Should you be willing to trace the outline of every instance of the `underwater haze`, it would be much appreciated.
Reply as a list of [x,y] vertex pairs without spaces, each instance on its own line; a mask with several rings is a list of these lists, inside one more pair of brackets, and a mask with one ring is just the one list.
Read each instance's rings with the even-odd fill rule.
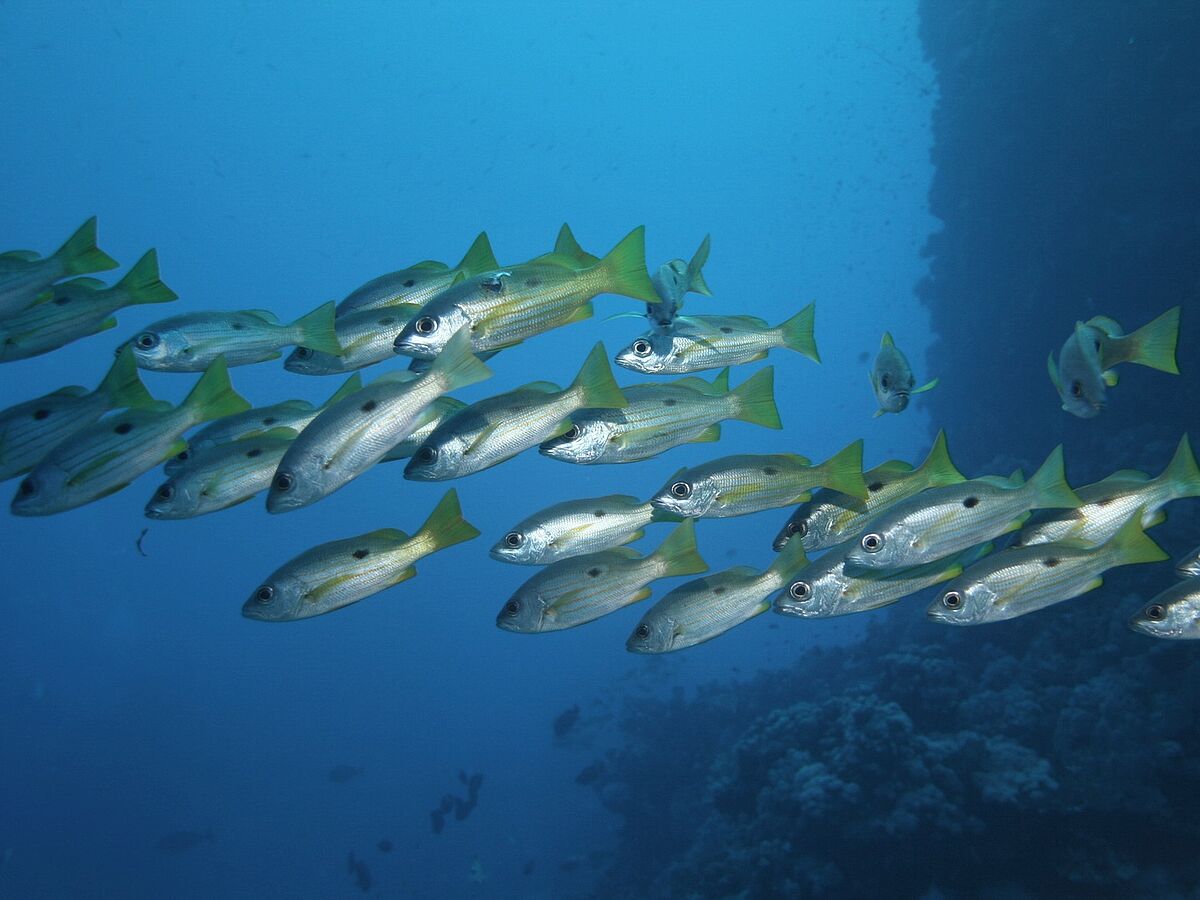
[[[0,3],[1,248],[52,253],[88,216],[98,217],[99,245],[124,266],[97,276],[111,283],[151,247],[178,302],[120,309],[116,326],[41,356],[0,364],[0,409],[70,385],[97,386],[121,344],[164,317],[210,310],[269,310],[288,323],[376,277],[428,259],[455,265],[481,230],[506,268],[549,252],[563,223],[598,257],[643,224],[649,273],[711,238],[706,295],[688,294],[685,315],[758,316],[774,327],[813,302],[820,364],[782,347],[731,372],[735,387],[770,364],[782,430],[726,420],[719,442],[690,442],[631,465],[572,466],[530,449],[501,465],[442,484],[404,479],[404,462],[379,465],[313,506],[273,516],[262,498],[180,522],[146,518],[161,466],[110,496],[54,516],[0,518],[0,710],[0,897],[829,898],[1195,897],[1200,889],[1200,641],[1157,641],[1125,623],[1176,578],[1168,561],[1116,569],[1092,592],[1009,622],[955,629],[925,618],[936,589],[860,615],[802,620],[768,611],[704,644],[661,656],[626,652],[625,642],[651,604],[695,575],[654,584],[652,598],[563,633],[528,635],[497,629],[497,611],[537,569],[493,560],[487,551],[522,519],[560,501],[613,494],[650,498],[680,471],[731,454],[801,454],[817,464],[862,438],[865,467],[924,458],[940,429],[965,476],[1031,474],[1059,443],[1075,488],[1127,468],[1158,475],[1195,419],[1197,335],[1200,15],[1187,3],[1063,4],[895,0],[739,5],[665,3]],[[480,536],[420,560],[416,577],[333,613],[295,622],[255,622],[241,607],[278,567],[315,545],[390,527],[413,535],[451,486]],[[1109,315],[1131,330],[1181,305],[1177,375],[1125,364],[1100,416],[1068,414],[1045,369],[1077,321]],[[488,363],[495,377],[453,392],[467,404],[540,380],[568,386],[598,340],[610,360],[648,328],[639,299],[603,293],[591,317],[507,348]],[[794,506],[696,522],[697,547],[711,572],[775,562],[772,543]],[[296,375],[277,359],[229,369],[234,389],[256,407],[294,398],[322,404],[347,377]],[[906,354],[917,384],[940,380],[899,415],[879,415],[870,373],[885,331]],[[1149,534],[1173,561],[1200,544],[1196,499],[1181,499]],[[180,403],[199,375],[142,371],[153,397]],[[633,547],[648,554],[672,531],[657,523]],[[409,365],[399,354],[362,372],[365,381]],[[621,387],[665,379],[613,367]]]

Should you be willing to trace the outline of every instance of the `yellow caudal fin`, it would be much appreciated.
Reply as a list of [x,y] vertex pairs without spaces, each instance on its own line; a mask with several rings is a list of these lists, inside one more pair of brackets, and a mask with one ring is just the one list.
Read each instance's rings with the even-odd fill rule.
[[1200,472],[1187,434],[1184,434],[1181,438],[1173,457],[1158,479],[1169,483],[1172,499],[1200,496]]
[[1042,465],[1025,484],[1025,489],[1031,492],[1031,508],[1045,509],[1050,508],[1078,508],[1082,502],[1066,481],[1065,476],[1062,445],[1058,445],[1050,454]]
[[622,408],[628,406],[628,401],[615,381],[603,343],[599,341],[589,354],[570,389],[576,391],[580,397],[581,408]]
[[312,350],[341,357],[343,350],[336,335],[335,324],[335,305],[332,301],[322,305],[308,314],[296,320],[291,326],[294,331],[294,343]]
[[599,258],[583,250],[573,234],[568,224],[564,223],[561,227],[555,243],[553,254],[575,260],[577,268],[585,268],[593,266],[600,262]]
[[949,453],[945,434],[943,430],[939,430],[937,437],[926,458],[921,464],[917,470],[922,481],[928,487],[939,486],[960,483],[966,479],[952,462]]
[[661,302],[648,275],[645,258],[644,226],[638,226],[616,245],[596,266],[603,273],[605,286],[604,291],[625,296],[648,303]]
[[1104,545],[1103,549],[1112,560],[1112,565],[1120,565],[1155,562],[1169,559],[1168,555],[1150,538],[1145,533],[1141,522],[1144,512],[1143,508],[1139,508]]
[[495,257],[486,232],[481,232],[476,238],[464,256],[455,269],[470,276],[499,269],[500,266]]
[[91,217],[55,252],[54,257],[62,263],[67,276],[110,270],[118,267],[119,263],[97,247],[97,217]]
[[894,341],[889,332],[884,332],[881,341],[881,348],[890,347],[894,347]]
[[863,439],[858,439],[818,466],[821,477],[820,486],[864,500],[868,498],[868,489],[862,475]]
[[442,378],[448,392],[482,381],[492,376],[492,370],[471,352],[470,326],[464,326],[453,335],[434,361],[427,376]]
[[187,410],[193,424],[198,424],[232,415],[250,409],[250,404],[233,389],[224,356],[218,356],[208,367],[181,405],[182,408]]
[[177,300],[179,296],[160,280],[156,249],[150,249],[115,286],[115,290],[123,292],[129,305],[162,303]]
[[706,235],[686,268],[688,278],[686,291],[712,297],[712,293],[705,280],[702,270],[708,258],[710,250],[710,236]]
[[774,367],[768,366],[754,375],[731,392],[731,396],[735,399],[737,412],[734,418],[769,428],[780,429],[782,425],[774,394]]
[[[1127,361],[1173,374],[1179,374],[1176,358],[1180,313],[1180,307],[1176,306],[1127,336],[1110,338],[1109,343],[1117,357],[1114,361]],[[1104,367],[1108,369],[1107,353]]]
[[115,361],[97,388],[97,393],[105,395],[110,408],[148,408],[156,403],[140,379],[135,357],[129,345],[122,348]]
[[707,571],[709,565],[699,556],[695,536],[695,523],[693,519],[687,519],[672,531],[652,555],[661,565],[663,570],[660,577],[669,577],[701,573]]
[[923,385],[912,389],[910,393],[915,394],[926,392],[935,388],[939,382],[939,378],[935,377],[930,381]]
[[815,304],[811,303],[798,313],[777,327],[783,341],[783,346],[799,353],[819,363],[820,358],[815,341],[814,334]]
[[362,389],[362,379],[360,373],[354,372],[321,407],[323,409],[327,408],[356,392]]
[[463,517],[456,490],[452,487],[446,493],[414,537],[414,540],[424,539],[430,541],[433,552],[472,539],[481,533]]

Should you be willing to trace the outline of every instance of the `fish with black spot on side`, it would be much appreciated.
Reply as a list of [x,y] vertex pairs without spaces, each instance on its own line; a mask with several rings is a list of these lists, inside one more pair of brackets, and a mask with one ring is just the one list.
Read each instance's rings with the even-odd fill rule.
[[420,305],[405,304],[379,309],[370,309],[339,316],[334,321],[336,339],[341,353],[334,353],[302,345],[295,347],[284,362],[284,369],[295,373],[316,376],[331,375],[353,371],[395,358],[394,341],[411,318],[421,309]]
[[1192,576],[1171,586],[1156,596],[1130,620],[1129,626],[1135,631],[1155,638],[1177,640],[1200,640],[1200,577]]
[[80,339],[114,327],[117,323],[113,313],[127,306],[171,302],[179,297],[160,280],[156,251],[150,249],[119,282],[111,287],[94,278],[78,278],[53,286],[41,301],[21,312],[0,320],[0,362],[24,359],[47,353]]
[[1040,515],[1020,531],[1015,542],[1018,547],[1067,540],[1076,540],[1091,546],[1097,546],[1108,540],[1137,508],[1143,509],[1142,527],[1149,528],[1165,520],[1166,514],[1163,508],[1167,503],[1184,498],[1200,496],[1200,471],[1186,434],[1181,439],[1172,458],[1160,475],[1154,478],[1137,470],[1121,470],[1096,483],[1075,489],[1082,505],[1076,509],[1055,511]]
[[959,483],[929,489],[891,506],[869,524],[847,556],[849,569],[886,570],[907,569],[957,553],[1021,528],[1033,509],[1077,508],[1081,501],[1065,480],[1062,451],[1060,445],[1052,451],[1038,471],[1025,483],[1019,471],[1009,478],[986,476]]
[[903,461],[891,460],[863,473],[869,495],[865,500],[827,489],[819,490],[793,513],[775,538],[773,548],[779,552],[794,538],[799,538],[808,553],[827,549],[859,535],[872,518],[896,503],[929,488],[960,483],[966,480],[950,460],[944,432],[940,430],[925,460],[916,469]]
[[793,454],[741,454],[724,457],[695,467],[680,469],[649,501],[656,507],[689,518],[738,516],[794,504],[810,499],[810,491],[818,487],[826,487],[855,497],[866,498],[868,492],[861,468],[863,443],[861,439],[853,442],[819,465],[811,465],[807,458]]
[[689,582],[670,591],[645,613],[626,642],[627,650],[634,653],[654,654],[678,651],[714,639],[771,608],[771,595],[784,586],[791,575],[807,563],[802,547],[797,541],[779,555],[767,569],[761,571],[745,566],[739,566]]
[[772,327],[763,319],[752,316],[676,316],[668,331],[650,330],[617,354],[615,362],[622,367],[646,374],[686,374],[765,359],[772,348],[783,348],[797,352],[819,363],[820,359],[813,334],[815,304],[811,304],[778,326]]
[[601,497],[577,499],[555,504],[525,518],[506,533],[490,550],[491,557],[501,561],[524,565],[545,565],[575,556],[614,549],[644,537],[644,527],[653,522],[680,522],[682,517],[657,509],[650,503],[629,495],[607,495]]
[[928,391],[937,386],[939,379],[935,378],[920,387],[915,387],[915,378],[907,358],[896,346],[890,333],[885,332],[870,374],[870,380],[879,408],[873,416],[878,417],[888,413],[900,413],[907,408],[911,395]]
[[601,294],[617,294],[650,303],[658,300],[646,271],[644,251],[644,227],[638,226],[605,257],[593,265],[581,265],[581,259],[554,252],[524,263],[465,279],[429,302],[395,340],[396,352],[419,358],[432,358],[442,351],[451,335],[467,326],[475,352],[506,348],[557,327],[584,320],[593,316],[592,299]]
[[783,615],[801,618],[826,618],[866,612],[884,607],[929,587],[959,576],[965,568],[993,551],[993,544],[987,543],[955,555],[899,571],[861,571],[852,573],[846,571],[846,556],[857,544],[852,540],[848,540],[795,571],[791,581],[773,600],[774,611]]
[[565,390],[550,382],[536,382],[471,404],[443,421],[416,452],[405,469],[405,477],[412,480],[433,481],[462,477],[497,465],[571,427],[570,415],[580,409],[624,407],[628,402],[613,377],[603,344],[598,342],[586,359],[575,380]]
[[721,436],[721,421],[733,419],[774,429],[782,427],[774,395],[774,369],[768,365],[735,389],[729,389],[729,368],[723,369],[711,385],[696,376],[669,383],[632,385],[623,389],[629,405],[616,410],[584,409],[571,415],[571,427],[563,434],[542,444],[539,452],[549,457],[576,464],[623,464],[653,457],[684,443],[717,441]]
[[411,373],[391,372],[321,412],[289,447],[274,477],[267,500],[268,512],[279,513],[307,506],[336,491],[372,467],[414,431],[427,407],[440,396],[491,377],[492,371],[469,351],[469,333],[460,331],[426,373],[413,378]]
[[75,433],[41,460],[21,483],[11,507],[14,515],[46,515],[71,509],[102,498],[120,490],[147,471],[181,451],[186,445],[182,434],[199,424],[248,409],[250,404],[233,390],[223,358],[218,357],[179,406],[151,400],[104,418]]
[[1102,573],[1119,566],[1160,561],[1169,557],[1145,534],[1141,524],[1142,510],[1135,510],[1122,527],[1098,548],[1068,541],[1005,550],[971,566],[947,586],[926,611],[930,619],[952,625],[974,625],[1011,619],[1081,595],[1103,584]]
[[1057,363],[1052,352],[1047,363],[1050,378],[1061,398],[1063,410],[1082,418],[1091,418],[1099,414],[1106,404],[1108,388],[1116,386],[1118,382],[1117,365],[1127,362],[1145,366],[1172,374],[1179,374],[1175,357],[1179,326],[1180,308],[1174,307],[1127,336],[1120,325],[1111,318],[1099,316],[1085,322],[1077,322],[1074,330],[1061,349]]
[[701,272],[710,254],[710,236],[706,235],[690,261],[675,258],[664,264],[650,277],[660,302],[646,304],[646,318],[655,326],[661,329],[669,329],[684,304],[684,298],[687,293],[694,293],[706,296],[713,296]]
[[466,408],[467,404],[449,396],[443,396],[436,399],[422,410],[415,421],[412,432],[403,440],[397,444],[382,457],[381,462],[399,461],[411,458],[445,420]]
[[37,252],[25,250],[12,250],[0,254],[0,317],[8,317],[27,309],[44,296],[54,283],[69,277],[114,269],[120,264],[96,246],[96,217],[89,218],[52,256],[42,258]]
[[290,324],[281,324],[274,314],[267,310],[201,311],[170,317],[151,324],[126,343],[132,347],[139,366],[144,369],[167,372],[191,372],[204,370],[217,356],[224,356],[229,367],[247,365],[280,358],[282,347],[301,345],[332,354],[341,353],[334,326],[334,305],[327,303]]
[[458,265],[452,267],[440,262],[430,260],[419,262],[407,268],[374,278],[353,291],[336,306],[336,314],[339,318],[352,313],[397,306],[412,305],[419,308],[458,280],[499,268],[486,233],[481,231]]
[[275,571],[253,593],[241,609],[245,617],[262,621],[293,621],[333,612],[416,576],[415,562],[431,554],[475,537],[480,533],[463,518],[456,491],[451,488],[444,496],[418,531],[412,537],[399,530],[386,528],[351,538],[325,543],[304,552]]
[[0,412],[0,482],[28,472],[55,448],[114,409],[147,407],[154,402],[139,378],[137,367],[131,353],[127,351],[119,356],[95,390],[91,391],[81,386],[67,386],[51,393],[13,406]]
[[543,633],[579,626],[649,597],[652,592],[649,585],[658,579],[703,572],[709,567],[697,553],[693,522],[689,520],[679,525],[653,553],[643,557],[631,548],[625,547],[574,557],[551,564],[521,585],[499,611],[495,624],[502,629],[519,633]]

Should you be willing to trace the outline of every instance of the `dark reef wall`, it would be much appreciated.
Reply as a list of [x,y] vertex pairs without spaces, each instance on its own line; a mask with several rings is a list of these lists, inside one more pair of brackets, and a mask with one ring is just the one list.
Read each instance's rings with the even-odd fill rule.
[[[936,338],[927,370],[942,374],[941,386],[922,400],[951,435],[975,428],[986,441],[952,446],[969,472],[989,464],[989,447],[1031,460],[1064,441],[1072,480],[1088,479],[1136,461],[1113,458],[1152,439],[1175,440],[1182,429],[1195,424],[1200,373],[1200,5],[1191,0],[1066,0],[920,0],[921,40],[937,75],[941,96],[933,117],[935,174],[929,206],[945,227],[927,242],[932,272],[916,289],[932,315]],[[1086,422],[1062,412],[1046,372],[1046,355],[1060,347],[1076,320],[1107,313],[1130,330],[1176,304],[1184,306],[1179,356],[1182,378],[1126,365],[1101,417]]]

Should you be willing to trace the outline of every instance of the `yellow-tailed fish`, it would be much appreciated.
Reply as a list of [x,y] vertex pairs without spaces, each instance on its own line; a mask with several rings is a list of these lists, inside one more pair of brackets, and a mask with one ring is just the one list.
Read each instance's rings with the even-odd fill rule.
[[1165,520],[1163,508],[1167,503],[1183,498],[1200,496],[1200,473],[1187,436],[1183,435],[1171,460],[1159,476],[1154,478],[1135,470],[1121,470],[1099,482],[1076,489],[1082,504],[1076,509],[1055,511],[1039,516],[1024,527],[1016,538],[1016,545],[1025,546],[1074,539],[1092,547],[1102,544],[1112,536],[1137,508],[1143,511],[1142,527],[1149,528]]
[[427,373],[411,378],[412,373],[390,373],[322,411],[293,443],[279,465],[267,499],[268,512],[279,513],[309,505],[339,489],[370,468],[415,430],[424,409],[440,396],[490,377],[492,371],[470,352],[469,334],[464,330],[455,336]]
[[428,303],[395,340],[396,351],[413,357],[430,358],[438,354],[452,334],[464,327],[469,327],[474,351],[496,350],[517,344],[528,338],[560,326],[592,317],[591,299],[601,294],[614,293],[649,302],[658,300],[645,268],[644,227],[638,226],[606,256],[592,266],[580,267],[580,259],[552,252],[526,263],[464,279]]
[[498,464],[571,427],[569,416],[579,409],[623,407],[627,401],[614,380],[602,342],[598,343],[590,353],[574,382],[565,390],[550,382],[538,382],[474,403],[442,422],[413,456],[405,470],[405,477],[414,480],[432,481],[466,476]]
[[792,350],[820,362],[813,334],[815,304],[810,304],[779,326],[772,327],[763,319],[751,316],[677,316],[667,331],[652,330],[635,340],[616,356],[617,365],[646,374],[684,374],[764,359],[771,349],[778,347]]
[[771,608],[770,596],[784,585],[793,572],[804,565],[803,549],[797,543],[792,549],[779,555],[766,570],[761,571],[745,566],[739,566],[689,582],[668,592],[646,612],[627,640],[626,647],[632,653],[657,654],[681,650],[711,640]]
[[1077,508],[1081,501],[1065,481],[1061,446],[1054,449],[1038,471],[1025,483],[1018,471],[1009,479],[990,476],[930,489],[893,505],[875,518],[863,531],[856,547],[847,555],[848,565],[860,569],[895,570],[909,568],[949,556],[1016,530],[1025,522],[1033,509]]
[[654,506],[689,518],[738,516],[796,503],[808,499],[812,490],[818,487],[828,487],[853,496],[865,497],[868,491],[862,475],[862,439],[852,443],[823,463],[814,466],[804,457],[792,454],[742,454],[725,457],[694,467],[680,470],[650,499]]
[[652,324],[660,329],[669,328],[683,306],[686,293],[695,293],[707,296],[712,296],[702,271],[710,253],[710,237],[706,235],[690,261],[675,259],[664,264],[650,277],[660,302],[646,304],[646,316]]
[[81,430],[50,452],[21,483],[12,505],[13,513],[19,515],[44,515],[64,511],[101,498],[121,489],[145,472],[179,452],[186,445],[182,437],[187,430],[201,423],[249,409],[249,404],[232,389],[223,358],[218,358],[198,381],[183,403],[176,408],[167,403],[152,402],[111,415]]
[[458,265],[451,267],[436,261],[422,261],[404,269],[374,278],[352,292],[337,305],[336,313],[339,318],[350,313],[402,305],[422,306],[458,280],[497,269],[499,265],[495,258],[486,233],[481,231]]
[[556,459],[577,464],[606,464],[627,463],[653,457],[683,443],[717,441],[721,435],[720,421],[734,419],[776,429],[782,427],[774,396],[774,369],[767,366],[734,390],[729,390],[729,370],[725,368],[711,385],[694,376],[672,383],[635,385],[621,389],[630,403],[620,410],[584,409],[572,414],[570,427],[565,433],[542,444],[539,452]]
[[28,308],[40,299],[51,285],[65,278],[117,268],[119,264],[96,246],[96,218],[92,216],[53,255],[42,258],[34,251],[16,250],[0,253],[0,317],[9,316]]
[[919,468],[897,460],[886,462],[864,473],[869,497],[865,500],[825,489],[816,492],[811,500],[800,506],[787,521],[774,540],[773,547],[778,552],[793,538],[800,539],[808,553],[827,549],[858,535],[874,517],[894,504],[929,488],[959,483],[966,480],[953,464],[948,453],[944,432],[940,430],[931,449]]
[[332,353],[302,345],[295,347],[285,361],[284,368],[297,374],[318,375],[330,375],[353,371],[395,358],[394,340],[421,307],[413,304],[403,304],[377,309],[369,309],[338,316],[335,321],[336,340],[340,347],[341,353]]
[[623,547],[570,558],[551,564],[521,585],[499,611],[496,621],[498,628],[519,633],[539,633],[575,627],[647,598],[652,593],[648,585],[657,579],[703,572],[708,566],[697,552],[693,522],[685,521],[670,534],[656,551],[644,557],[631,548]]
[[292,621],[335,611],[407,580],[416,574],[415,562],[437,551],[473,538],[480,533],[463,518],[456,492],[452,488],[443,497],[422,527],[412,537],[396,529],[382,529],[355,537],[326,543],[308,550],[279,568],[253,592],[242,608],[244,617],[265,621]]
[[217,356],[224,356],[228,366],[246,365],[280,358],[282,347],[301,345],[333,354],[341,353],[334,327],[334,305],[327,303],[290,324],[280,323],[275,315],[268,310],[212,311],[188,313],[155,322],[140,332],[129,342],[141,368],[158,371],[183,372],[204,370]]
[[1078,596],[1102,585],[1102,573],[1114,567],[1165,560],[1168,556],[1143,532],[1141,510],[1136,510],[1109,540],[1096,548],[1069,541],[1010,549],[972,565],[945,588],[927,610],[928,618],[948,624],[973,625],[1011,619]]
[[1192,577],[1171,586],[1156,596],[1130,620],[1129,625],[1134,631],[1154,637],[1165,639],[1200,640],[1200,578]]
[[92,392],[81,386],[68,386],[38,398],[12,406],[0,412],[0,481],[15,477],[30,470],[53,449],[112,410],[117,408],[146,407],[154,402],[139,379],[137,367],[131,352],[125,350],[116,360],[97,388]]
[[650,503],[628,495],[608,495],[599,497],[577,499],[555,504],[525,518],[506,533],[489,551],[492,558],[511,563],[527,565],[545,565],[572,557],[617,548],[643,537],[645,526],[653,522],[680,522],[681,517],[655,509]]
[[937,377],[919,387],[915,387],[915,378],[906,357],[895,345],[890,333],[884,332],[880,348],[870,372],[870,380],[879,408],[874,415],[878,417],[886,413],[899,413],[907,408],[912,394],[925,392],[934,388],[938,383]]
[[160,280],[156,252],[150,249],[117,284],[111,287],[94,278],[80,278],[54,285],[37,304],[19,313],[0,320],[0,361],[10,361],[44,354],[79,339],[114,327],[117,323],[113,313],[126,306],[170,302],[178,296]]

